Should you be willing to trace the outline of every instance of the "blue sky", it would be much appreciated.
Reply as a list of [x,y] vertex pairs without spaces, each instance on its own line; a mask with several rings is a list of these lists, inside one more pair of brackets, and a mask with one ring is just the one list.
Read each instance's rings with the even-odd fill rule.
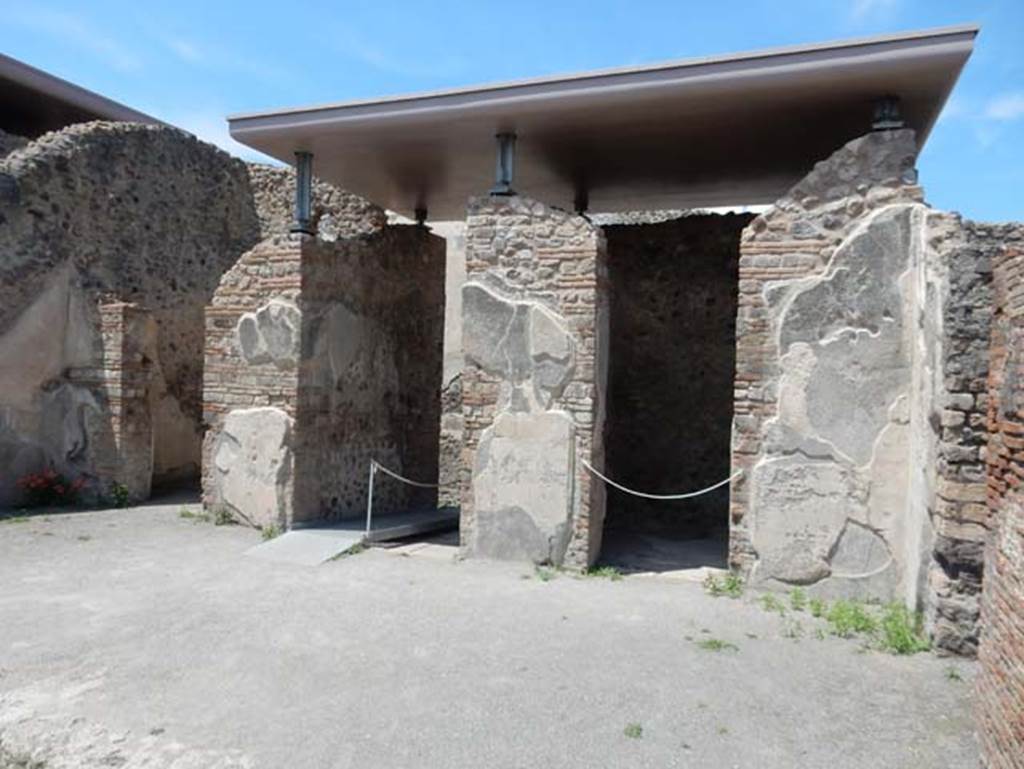
[[0,51],[192,131],[246,157],[254,156],[229,140],[223,116],[236,112],[341,100],[540,75],[970,22],[983,25],[974,53],[920,160],[921,180],[933,205],[986,221],[1024,218],[1024,0],[748,0],[744,3],[691,0],[668,2],[537,2],[521,0],[460,2],[313,2],[309,0],[230,2],[183,0],[176,2],[53,2],[6,0],[0,19]]

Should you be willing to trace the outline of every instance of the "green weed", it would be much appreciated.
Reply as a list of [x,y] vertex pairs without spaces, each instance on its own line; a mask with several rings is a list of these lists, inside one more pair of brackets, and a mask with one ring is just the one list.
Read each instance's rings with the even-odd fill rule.
[[281,528],[276,524],[271,524],[261,527],[261,535],[263,540],[268,541],[273,539],[281,535]]
[[124,484],[117,482],[113,482],[110,487],[110,496],[113,507],[122,508],[129,506],[131,502],[131,496],[128,487]]
[[954,682],[959,682],[963,680],[961,675],[957,668],[953,666],[946,667],[946,669],[944,674],[947,680]]
[[554,580],[557,576],[557,572],[554,568],[537,565],[534,571],[536,578],[543,582],[548,582]]
[[816,618],[824,618],[828,610],[827,603],[821,599],[817,598],[813,598],[809,600],[808,605],[809,610],[812,616]]
[[625,726],[623,734],[630,739],[640,739],[643,734],[643,729],[641,724],[637,723],[630,723]]
[[736,599],[742,596],[744,588],[744,581],[738,574],[728,573],[720,579],[714,575],[709,574],[704,580],[703,585],[708,594],[714,597],[720,597],[725,596]]
[[618,581],[623,578],[623,574],[618,568],[608,565],[603,566],[593,566],[584,572],[585,576],[608,579],[612,581]]
[[795,611],[804,611],[807,605],[807,597],[806,592],[801,588],[795,587],[789,591],[789,595],[790,607]]
[[782,616],[786,615],[786,606],[775,595],[768,593],[760,595],[759,602],[764,610],[770,612],[775,612]]
[[929,641],[923,632],[923,621],[920,614],[911,612],[903,604],[893,603],[885,607],[878,627],[878,641],[880,648],[891,653],[902,655],[906,655],[929,650],[931,646]]
[[878,622],[866,609],[862,604],[854,601],[838,600],[827,611],[825,618],[829,624],[831,634],[839,637],[848,638],[860,633],[867,634],[874,634],[878,627]]
[[27,522],[31,519],[30,516],[22,515],[11,515],[13,516],[0,517],[0,523],[20,523]]
[[223,506],[217,506],[213,512],[213,521],[216,526],[230,525],[235,523],[234,517],[228,508]]
[[726,651],[738,652],[739,648],[735,644],[715,638],[709,638],[701,640],[697,644],[698,647],[707,651],[719,652]]
[[368,546],[364,542],[360,542],[330,558],[329,561],[337,561],[360,554],[368,550]]

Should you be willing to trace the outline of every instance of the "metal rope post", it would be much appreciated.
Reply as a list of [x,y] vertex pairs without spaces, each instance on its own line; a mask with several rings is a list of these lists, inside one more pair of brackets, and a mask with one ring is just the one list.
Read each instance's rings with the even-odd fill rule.
[[369,536],[371,529],[374,488],[376,470],[377,466],[375,460],[371,459],[370,461],[368,494],[366,520],[366,528],[365,532],[367,537]]

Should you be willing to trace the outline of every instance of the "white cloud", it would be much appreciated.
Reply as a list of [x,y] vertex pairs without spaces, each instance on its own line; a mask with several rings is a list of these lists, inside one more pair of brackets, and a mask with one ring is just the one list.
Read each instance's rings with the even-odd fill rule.
[[184,62],[195,64],[202,62],[205,57],[197,46],[189,41],[178,38],[172,38],[165,41],[169,49]]
[[464,59],[450,55],[438,56],[427,56],[411,61],[388,52],[368,42],[350,30],[341,29],[335,31],[330,38],[331,45],[342,54],[382,72],[413,78],[434,77],[444,77],[460,73],[465,69]]
[[900,0],[852,0],[849,12],[850,17],[853,21],[860,22],[874,17],[885,16],[892,12],[898,4]]
[[248,75],[266,83],[277,84],[287,84],[293,80],[291,73],[261,59],[255,59],[240,55],[218,46],[205,46],[198,42],[179,37],[161,37],[162,43],[180,60],[187,65],[198,66],[220,73],[231,71]]
[[142,60],[136,53],[125,47],[118,41],[104,33],[83,17],[69,13],[35,7],[26,4],[12,5],[3,11],[7,21],[19,26],[42,32],[80,49],[88,51],[100,57],[119,70],[127,72],[139,71],[142,67]]
[[277,161],[261,153],[234,140],[230,135],[225,114],[214,110],[177,113],[165,113],[160,115],[162,120],[190,132],[200,139],[215,145],[229,153],[246,161],[264,163],[279,164]]
[[1024,116],[1024,92],[1011,92],[996,97],[989,102],[984,111],[984,116],[989,119],[997,121],[1012,121]]

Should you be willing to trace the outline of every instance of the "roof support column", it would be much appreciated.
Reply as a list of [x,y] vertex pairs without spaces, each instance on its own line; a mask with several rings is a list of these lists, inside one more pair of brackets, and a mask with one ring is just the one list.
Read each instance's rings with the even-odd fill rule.
[[497,157],[495,186],[490,190],[490,196],[511,196],[516,194],[512,188],[514,165],[514,150],[516,138],[515,133],[508,132],[497,134]]
[[900,107],[900,99],[895,96],[887,96],[879,99],[875,102],[872,126],[872,131],[898,130],[904,127],[904,122],[902,118]]
[[295,154],[296,162],[296,181],[294,221],[290,231],[294,233],[314,234],[312,228],[312,167],[313,157],[312,153],[298,150]]

